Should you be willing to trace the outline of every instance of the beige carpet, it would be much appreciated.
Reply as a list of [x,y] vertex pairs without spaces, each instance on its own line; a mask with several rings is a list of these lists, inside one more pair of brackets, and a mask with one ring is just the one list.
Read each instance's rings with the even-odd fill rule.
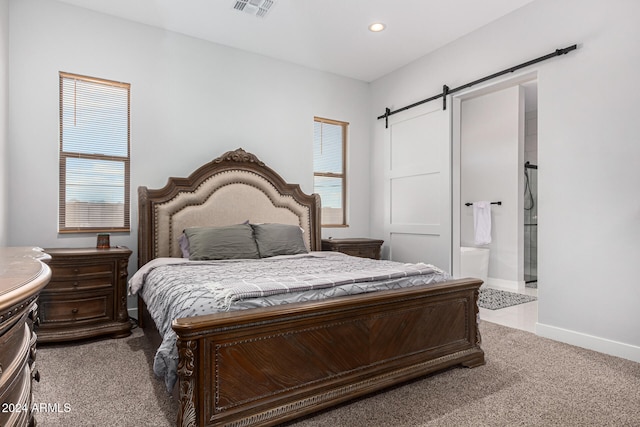
[[35,413],[38,427],[123,426],[131,427],[146,426],[175,426],[177,404],[166,391],[163,382],[156,379],[151,369],[154,351],[141,329],[134,329],[132,335],[123,339],[107,339],[60,345],[42,345],[37,348],[36,365],[40,375],[40,383],[34,383],[33,399],[36,404],[56,403],[63,408],[66,403],[70,411]]
[[[456,368],[412,382],[288,424],[295,427],[380,426],[640,426],[640,364],[567,345],[538,337],[533,334],[482,321],[481,329],[487,364],[476,369]],[[130,338],[40,347],[36,361],[42,380],[35,385],[34,396],[35,403],[67,403],[70,412],[36,413],[38,426],[174,426],[176,405],[165,392],[161,381],[154,378],[150,368],[153,354],[141,330],[136,329]]]

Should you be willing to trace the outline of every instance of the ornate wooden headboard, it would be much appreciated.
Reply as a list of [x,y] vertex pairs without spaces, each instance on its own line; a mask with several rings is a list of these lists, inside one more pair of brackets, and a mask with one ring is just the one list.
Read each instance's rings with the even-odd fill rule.
[[254,155],[240,148],[228,152],[199,168],[186,178],[169,178],[167,184],[162,189],[149,189],[143,186],[138,188],[139,217],[138,232],[138,267],[157,257],[181,257],[178,239],[186,227],[199,226],[221,226],[241,223],[248,220],[252,223],[282,223],[299,225],[304,231],[305,241],[309,250],[321,250],[320,219],[320,197],[316,194],[306,195],[297,184],[286,183],[280,175],[267,166]]

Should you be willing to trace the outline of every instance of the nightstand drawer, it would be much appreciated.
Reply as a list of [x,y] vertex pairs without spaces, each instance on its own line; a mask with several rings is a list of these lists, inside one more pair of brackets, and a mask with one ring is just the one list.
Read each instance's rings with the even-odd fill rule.
[[112,273],[113,268],[111,263],[102,263],[87,265],[57,265],[53,263],[51,264],[52,274],[52,280],[58,281],[61,280],[82,280],[97,277],[110,277]]
[[11,372],[14,375],[6,378],[7,382],[2,385],[2,395],[0,395],[3,410],[0,413],[0,426],[31,426],[33,421],[31,407],[31,370],[24,360],[21,365]]
[[30,339],[32,334],[29,325],[24,321],[19,321],[16,327],[11,328],[8,332],[0,336],[0,348],[2,348],[2,352],[0,352],[0,383],[4,382],[3,371],[9,372],[10,365],[16,361],[26,359],[29,352],[29,348]]
[[338,251],[348,255],[366,258],[379,259],[381,258],[381,247],[384,241],[383,240],[363,238],[343,238],[339,239],[322,239],[322,251]]
[[358,257],[371,258],[375,259],[378,258],[377,253],[378,248],[372,247],[358,247],[354,248],[342,248],[338,250],[346,254]]
[[88,279],[75,278],[75,279],[70,278],[67,280],[61,280],[58,278],[49,282],[47,286],[47,291],[63,291],[86,290],[105,288],[111,288],[113,285],[113,279],[111,274],[103,277],[95,277]]
[[105,320],[113,317],[113,306],[112,293],[108,291],[106,292],[97,292],[80,294],[78,293],[71,295],[49,295],[45,297],[41,297],[39,306],[40,326],[42,329],[49,323],[73,323]]

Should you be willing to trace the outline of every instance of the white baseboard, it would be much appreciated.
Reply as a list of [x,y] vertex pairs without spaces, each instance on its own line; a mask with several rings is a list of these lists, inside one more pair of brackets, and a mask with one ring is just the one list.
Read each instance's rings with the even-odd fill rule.
[[490,277],[488,277],[486,281],[486,285],[493,288],[500,288],[500,289],[516,291],[523,289],[525,286],[525,281],[516,281],[501,279]]
[[626,359],[640,363],[640,347],[585,334],[548,325],[536,323],[536,334],[540,336],[602,353]]

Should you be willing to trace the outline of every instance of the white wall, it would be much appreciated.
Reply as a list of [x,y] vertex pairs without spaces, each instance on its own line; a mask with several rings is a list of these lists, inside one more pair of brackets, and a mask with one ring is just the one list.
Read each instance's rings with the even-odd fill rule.
[[[95,236],[57,235],[58,155],[58,70],[130,82],[132,86],[132,233],[112,237],[114,243],[136,248],[136,186],[162,187],[169,175],[182,176],[225,151],[240,146],[258,155],[290,181],[301,183],[304,191],[311,191],[312,116],[316,115],[350,122],[350,229],[329,229],[331,235],[368,235],[370,214],[372,235],[383,237],[383,212],[381,164],[385,123],[374,119],[387,108],[398,108],[439,92],[444,84],[453,87],[568,45],[579,42],[579,50],[533,67],[539,74],[538,144],[540,205],[539,216],[539,333],[640,361],[640,294],[635,266],[640,256],[640,198],[638,194],[640,155],[637,129],[640,57],[638,48],[640,4],[637,0],[539,0],[379,80],[370,85],[273,60],[45,0],[9,0],[9,70],[9,202],[7,243],[11,245],[70,246],[94,246]],[[0,18],[6,19],[5,0],[0,0]],[[371,163],[367,162],[371,135]]]
[[8,202],[8,161],[7,157],[8,149],[8,78],[9,14],[9,0],[0,0],[0,246],[6,245],[7,239],[7,231],[8,225],[7,221],[9,200]]
[[537,153],[537,105],[535,110],[525,112],[525,155],[524,160],[525,162],[529,161],[531,164],[536,165],[538,164]]
[[185,176],[204,163],[227,151],[240,147],[252,152],[281,174],[286,181],[300,183],[305,192],[313,191],[312,148],[313,116],[320,116],[350,122],[348,153],[349,189],[349,229],[323,231],[332,235],[366,236],[369,232],[369,84],[298,66],[100,14],[53,1],[37,0],[10,0],[10,115],[9,119],[10,177],[9,243],[13,245],[37,245],[43,247],[95,246],[95,235],[61,235],[57,233],[58,185],[58,71],[64,71],[131,83],[131,184],[132,192],[131,233],[112,235],[112,244],[125,245],[134,250],[130,263],[130,271],[135,270],[137,235],[137,187],[143,185],[153,188],[164,187],[168,176]]
[[637,141],[640,106],[636,98],[640,91],[640,50],[636,48],[640,35],[637,19],[640,14],[640,2],[633,0],[538,0],[377,81],[372,84],[372,232],[382,237],[382,181],[373,172],[381,167],[385,123],[374,119],[386,108],[399,108],[439,92],[444,84],[454,87],[575,43],[579,43],[579,49],[564,56],[530,67],[538,72],[539,254],[539,319],[537,329],[539,334],[640,361],[640,291],[636,266],[640,253],[640,199],[639,195],[640,145]]
[[464,206],[466,202],[483,201],[501,201],[503,205],[491,205],[492,242],[484,247],[490,248],[490,258],[487,283],[505,287],[517,288],[523,278],[523,239],[522,182],[524,147],[524,128],[523,89],[517,85],[499,91],[463,100],[461,104],[460,169],[460,195],[461,201],[460,240],[461,246],[475,246],[473,208]]

